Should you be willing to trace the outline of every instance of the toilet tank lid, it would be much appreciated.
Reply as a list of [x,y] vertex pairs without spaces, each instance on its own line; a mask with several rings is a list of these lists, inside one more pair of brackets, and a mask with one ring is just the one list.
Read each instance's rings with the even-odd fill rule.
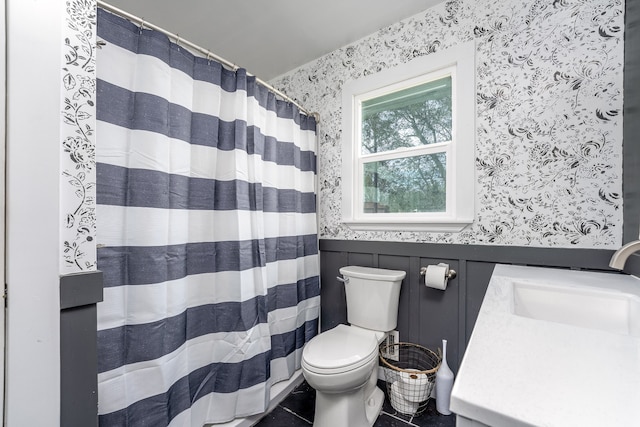
[[340,268],[339,273],[345,276],[370,280],[380,280],[391,281],[402,280],[406,275],[405,271],[383,269],[357,266],[347,266]]

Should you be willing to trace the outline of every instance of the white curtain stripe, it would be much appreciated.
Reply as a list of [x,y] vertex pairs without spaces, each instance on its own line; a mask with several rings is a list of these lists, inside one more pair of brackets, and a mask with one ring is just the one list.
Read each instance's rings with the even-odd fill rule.
[[[265,221],[271,225],[265,229],[264,237],[269,238],[315,234],[316,230],[315,224],[309,220],[316,217],[314,213],[266,213],[255,211],[227,211],[187,210],[97,205],[97,215],[102,217],[101,226],[97,234],[98,244],[106,246],[160,246],[202,242],[245,241],[254,238],[252,227],[246,226],[254,221]],[[128,218],[141,218],[145,218],[144,222],[128,221]]]
[[[134,169],[144,169],[195,178],[230,180],[241,176],[249,183],[259,182],[254,178],[250,179],[249,163],[261,162],[264,169],[261,175],[270,179],[262,185],[274,187],[272,176],[278,177],[277,181],[281,189],[291,189],[303,192],[315,192],[314,171],[300,171],[295,166],[279,165],[270,161],[262,161],[258,154],[249,154],[240,150],[226,151],[206,146],[190,144],[184,141],[149,131],[129,129],[98,120],[96,132],[100,135],[101,143],[96,149],[101,163]],[[210,166],[215,165],[215,170]]]

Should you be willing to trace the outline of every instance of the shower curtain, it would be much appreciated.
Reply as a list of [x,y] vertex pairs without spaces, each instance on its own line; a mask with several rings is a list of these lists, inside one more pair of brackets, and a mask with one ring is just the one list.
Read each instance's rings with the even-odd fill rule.
[[268,407],[270,385],[290,377],[300,364],[303,346],[318,330],[319,290],[315,182],[315,121],[290,104],[279,100],[241,69],[233,72],[206,58],[196,57],[158,32],[144,29],[100,9],[98,16],[97,95],[97,224],[98,268],[104,272],[104,301],[98,305],[99,421],[101,426],[197,426],[262,412]]

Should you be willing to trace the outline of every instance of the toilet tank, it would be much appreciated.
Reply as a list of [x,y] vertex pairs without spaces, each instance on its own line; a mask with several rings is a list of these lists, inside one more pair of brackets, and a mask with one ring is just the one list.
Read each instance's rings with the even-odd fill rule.
[[396,328],[398,312],[399,296],[402,280],[407,275],[405,271],[392,270],[355,266],[346,266],[339,269],[345,280],[345,288],[347,308],[347,319],[350,324],[367,329],[386,332]]

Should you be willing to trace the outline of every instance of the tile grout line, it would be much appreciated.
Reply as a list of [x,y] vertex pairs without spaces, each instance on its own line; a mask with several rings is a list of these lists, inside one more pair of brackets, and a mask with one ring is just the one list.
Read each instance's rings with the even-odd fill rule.
[[312,422],[303,417],[291,410],[283,406],[279,405],[281,408],[288,412],[292,414],[311,425],[313,424]]
[[402,422],[405,424],[416,427],[418,427],[418,426],[410,422],[396,416],[392,414],[383,411],[380,412]]

